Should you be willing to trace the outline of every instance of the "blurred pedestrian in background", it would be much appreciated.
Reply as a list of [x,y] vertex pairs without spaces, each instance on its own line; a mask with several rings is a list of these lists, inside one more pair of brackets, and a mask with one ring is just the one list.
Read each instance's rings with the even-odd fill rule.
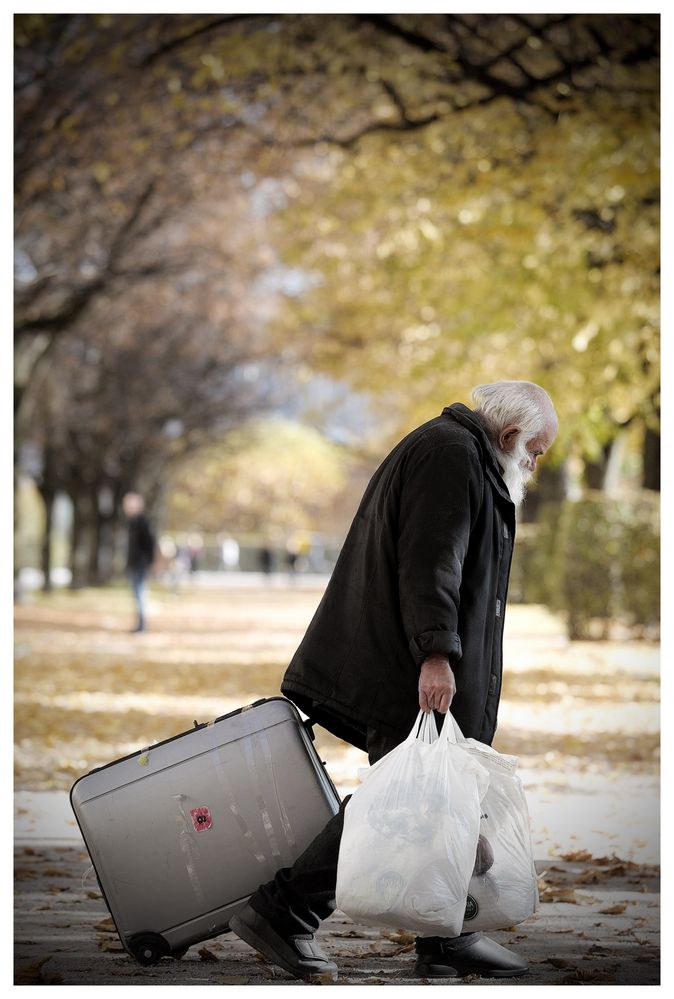
[[123,497],[123,509],[128,521],[128,542],[127,569],[133,593],[137,616],[137,621],[133,633],[143,632],[146,628],[145,613],[145,588],[147,575],[153,563],[155,555],[155,538],[145,515],[143,498],[139,494],[130,492]]
[[231,537],[226,537],[221,544],[221,558],[224,571],[233,571],[239,569],[240,555],[240,547],[237,541]]

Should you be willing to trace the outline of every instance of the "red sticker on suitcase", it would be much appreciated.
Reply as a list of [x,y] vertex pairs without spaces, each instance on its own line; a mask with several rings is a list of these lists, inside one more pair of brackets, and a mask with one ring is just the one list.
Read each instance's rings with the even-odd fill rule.
[[190,811],[190,815],[192,816],[194,827],[197,832],[204,831],[212,827],[212,817],[208,808],[206,807],[198,807]]

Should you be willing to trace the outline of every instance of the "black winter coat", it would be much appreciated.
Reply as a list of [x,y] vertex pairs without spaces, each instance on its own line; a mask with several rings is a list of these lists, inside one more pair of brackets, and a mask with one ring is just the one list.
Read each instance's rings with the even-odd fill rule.
[[396,734],[408,733],[419,710],[418,685],[421,663],[432,652],[447,653],[455,676],[457,691],[450,708],[465,735],[490,744],[495,733],[502,678],[502,643],[504,616],[515,529],[515,511],[493,450],[477,417],[464,405],[456,403],[403,439],[388,455],[373,476],[362,499],[321,602],[284,677],[281,690],[318,724],[365,750],[367,727]]
[[143,514],[139,514],[129,519],[128,532],[127,570],[136,572],[148,570],[154,559],[156,542],[148,521]]

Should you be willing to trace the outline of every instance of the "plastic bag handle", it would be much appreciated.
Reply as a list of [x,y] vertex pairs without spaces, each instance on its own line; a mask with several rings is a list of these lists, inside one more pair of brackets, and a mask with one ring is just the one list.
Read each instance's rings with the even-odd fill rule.
[[445,724],[443,726],[443,730],[448,719],[451,719],[454,737],[452,741],[459,743],[467,741],[460,728],[456,720],[452,714],[448,712]]
[[446,714],[440,735],[438,733],[437,725],[433,711],[426,712],[420,710],[406,742],[411,743],[417,740],[430,744],[443,737],[446,743],[455,743],[465,741],[461,731],[451,713]]
[[[422,741],[432,741],[427,738],[429,722],[425,717],[425,713],[420,710],[417,716],[409,734],[404,744],[409,744],[414,743],[420,736]],[[436,737],[437,735],[437,726],[436,728]]]
[[445,743],[449,743],[456,744],[458,741],[464,739],[459,728],[450,712],[448,711],[445,716],[445,718],[440,735],[440,738],[444,738]]
[[421,712],[422,717],[417,734],[417,738],[426,743],[431,744],[438,739],[438,733],[437,724],[433,712]]

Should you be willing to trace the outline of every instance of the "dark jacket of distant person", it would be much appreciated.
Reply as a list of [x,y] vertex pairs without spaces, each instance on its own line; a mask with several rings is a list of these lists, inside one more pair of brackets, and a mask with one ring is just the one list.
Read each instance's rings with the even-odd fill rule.
[[495,732],[502,679],[502,648],[504,616],[515,531],[515,508],[502,477],[495,452],[477,416],[463,404],[455,404],[405,437],[382,462],[366,489],[321,602],[284,676],[281,691],[320,725],[359,748],[365,749],[367,728],[401,734],[409,731],[419,710],[418,686],[421,663],[432,652],[447,653],[457,683],[451,710],[465,736],[491,744]]
[[127,570],[131,572],[146,572],[154,561],[156,541],[147,519],[143,513],[139,513],[129,519],[128,524],[128,537]]

